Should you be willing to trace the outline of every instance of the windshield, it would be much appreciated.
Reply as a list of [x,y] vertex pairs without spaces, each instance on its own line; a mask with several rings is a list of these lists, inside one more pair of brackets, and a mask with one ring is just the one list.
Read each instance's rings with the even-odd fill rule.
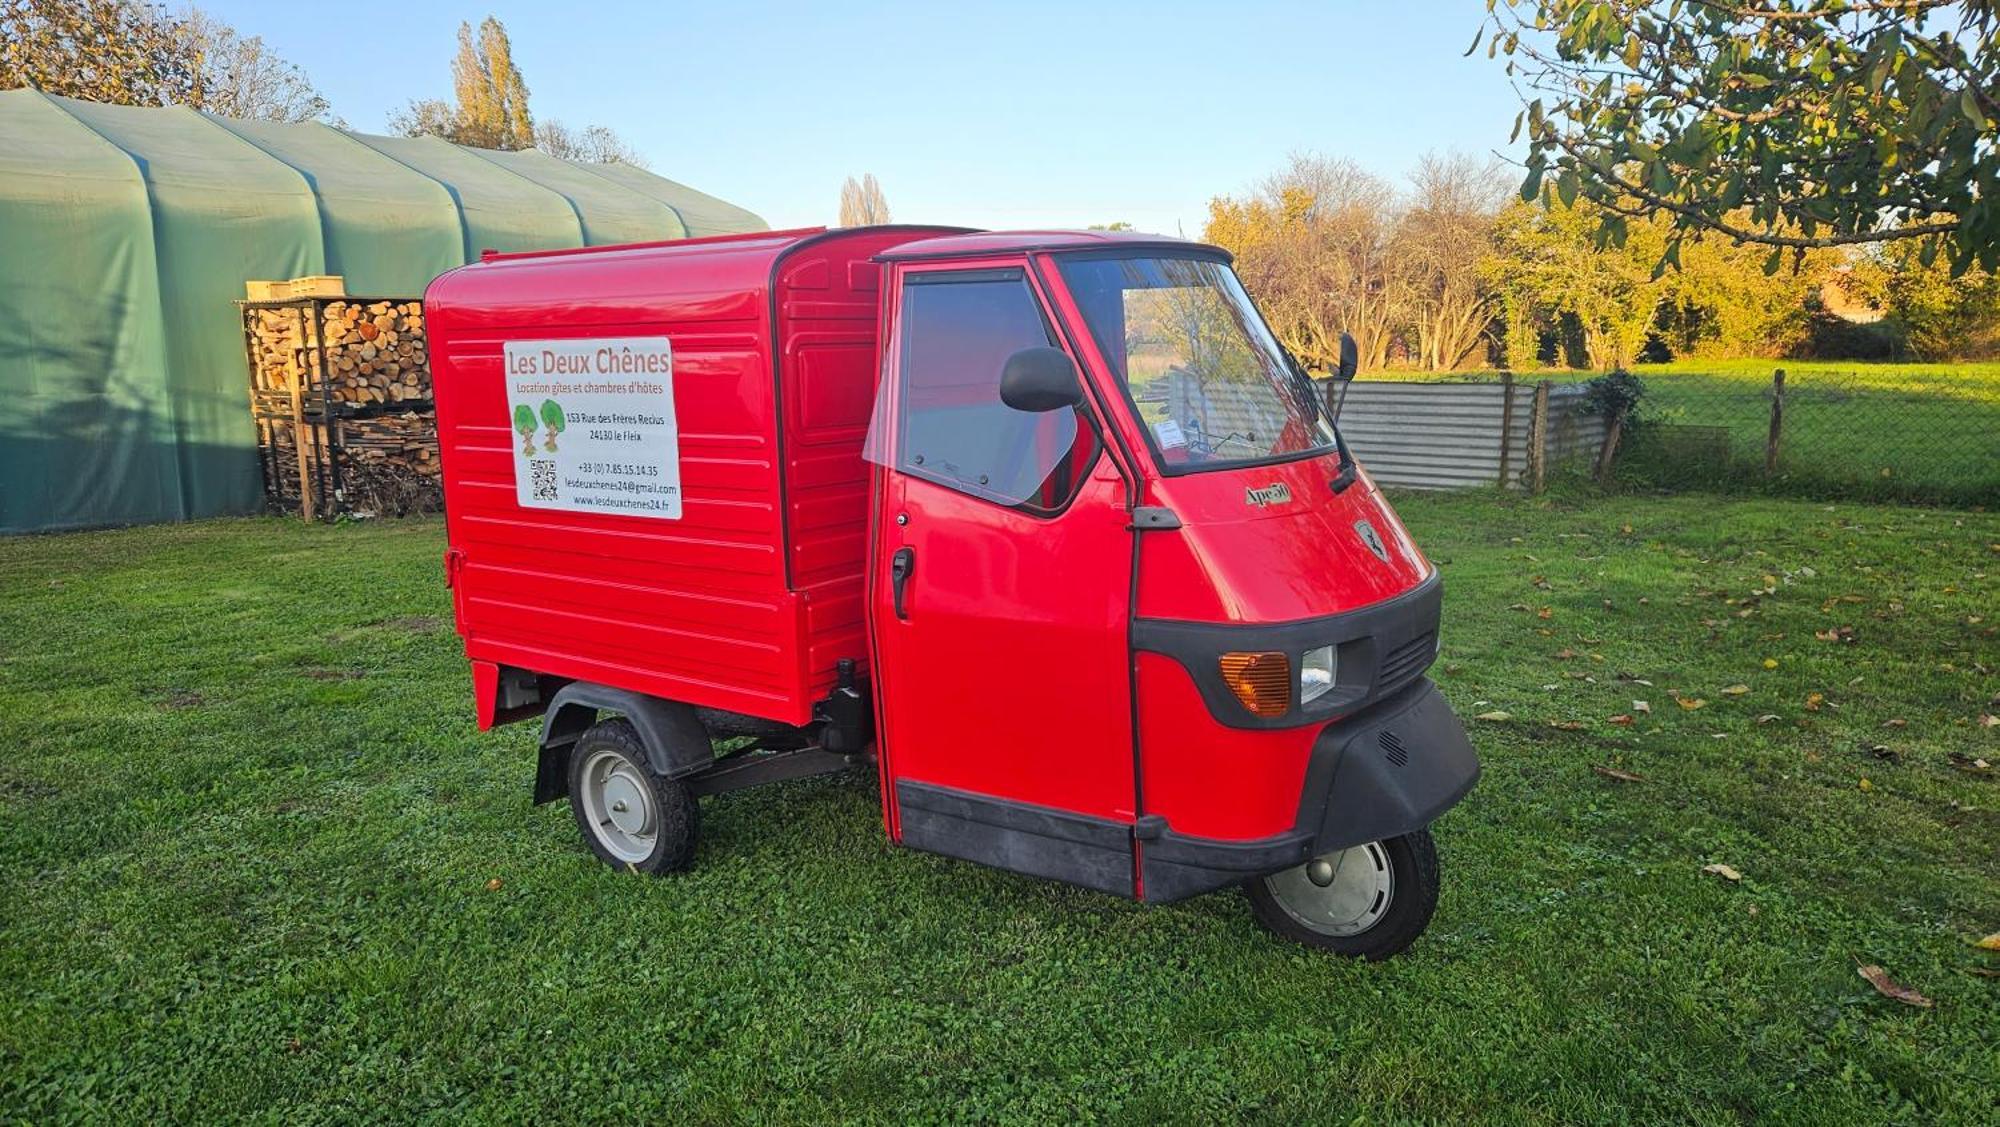
[[1061,272],[1115,376],[1120,381],[1164,468],[1169,471],[1218,468],[1334,449],[1334,434],[1315,406],[1308,380],[1296,372],[1249,300],[1232,270],[1219,261],[1189,258],[1088,258],[1059,260]]

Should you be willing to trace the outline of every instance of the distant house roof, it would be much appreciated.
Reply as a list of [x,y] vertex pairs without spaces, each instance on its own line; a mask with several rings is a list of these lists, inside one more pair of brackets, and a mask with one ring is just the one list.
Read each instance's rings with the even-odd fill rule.
[[1856,292],[1851,267],[1840,267],[1820,288],[1820,301],[1826,311],[1851,323],[1867,324],[1881,321],[1885,315],[1883,311],[1870,305],[1864,296]]

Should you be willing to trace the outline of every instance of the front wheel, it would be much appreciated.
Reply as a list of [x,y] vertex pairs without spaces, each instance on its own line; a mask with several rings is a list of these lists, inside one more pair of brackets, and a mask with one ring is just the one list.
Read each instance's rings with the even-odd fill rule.
[[1258,921],[1282,936],[1343,955],[1361,957],[1375,962],[1404,950],[1425,930],[1434,912],[1439,889],[1439,865],[1434,843],[1428,829],[1327,853],[1292,868],[1249,882],[1246,889]]

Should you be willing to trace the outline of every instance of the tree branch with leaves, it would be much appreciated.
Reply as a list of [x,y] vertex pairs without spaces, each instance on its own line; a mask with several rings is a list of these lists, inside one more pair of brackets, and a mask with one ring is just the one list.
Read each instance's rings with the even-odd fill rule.
[[1663,217],[1671,225],[1660,264],[1677,265],[1683,239],[1707,233],[1768,247],[1767,274],[1812,249],[1914,240],[1925,263],[1943,254],[1955,271],[2000,267],[2000,143],[2000,0],[1488,0],[1489,18],[1472,47],[1504,59],[1525,104],[1515,129],[1530,142],[1521,196],[1534,200],[1547,187],[1565,206],[1581,199],[1598,204],[1606,237],[1621,242],[1633,218]]

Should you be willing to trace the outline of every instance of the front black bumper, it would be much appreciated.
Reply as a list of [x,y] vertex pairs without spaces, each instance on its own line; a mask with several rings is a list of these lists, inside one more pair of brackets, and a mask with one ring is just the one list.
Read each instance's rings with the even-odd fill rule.
[[1176,834],[1154,819],[1142,819],[1138,832],[1144,901],[1173,901],[1289,868],[1320,854],[1423,829],[1463,798],[1479,779],[1480,766],[1463,726],[1432,682],[1425,678],[1326,728],[1314,743],[1293,832],[1255,841],[1222,841]]

